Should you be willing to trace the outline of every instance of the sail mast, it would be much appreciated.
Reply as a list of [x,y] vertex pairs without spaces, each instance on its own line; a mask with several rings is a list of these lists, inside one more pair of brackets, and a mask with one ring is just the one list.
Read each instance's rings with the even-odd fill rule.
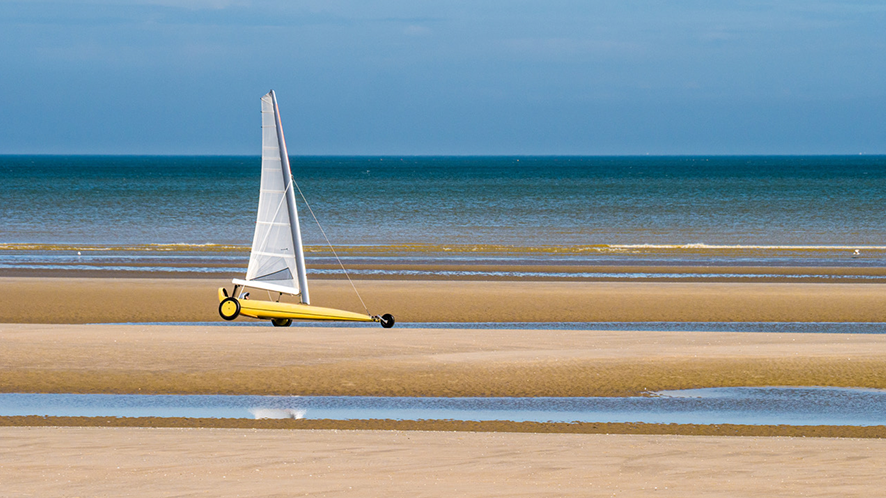
[[270,90],[270,94],[273,102],[276,127],[282,169],[283,181],[289,215],[296,263],[296,268],[300,291],[300,301],[305,304],[310,304],[301,234],[299,221],[296,208],[292,177],[287,149],[285,143],[277,100],[274,91]]

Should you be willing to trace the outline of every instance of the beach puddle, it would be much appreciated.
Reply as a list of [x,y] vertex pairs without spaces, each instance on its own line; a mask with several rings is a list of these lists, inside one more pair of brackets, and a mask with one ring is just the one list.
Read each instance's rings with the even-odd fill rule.
[[388,419],[401,420],[439,420],[541,422],[634,422],[671,424],[824,425],[870,426],[886,424],[886,390],[815,387],[740,387],[736,388],[714,388],[658,392],[646,397],[609,397],[569,398],[555,397],[509,398],[356,397],[189,395],[21,394],[0,394],[0,416],[90,416],[141,417],[321,419],[346,420]]
[[[517,330],[617,331],[686,332],[811,333],[846,334],[886,334],[886,322],[398,322],[396,328],[421,329]],[[204,326],[239,327],[270,326],[268,321],[255,320],[231,321],[227,322],[219,320],[215,322],[145,322],[97,323],[92,325],[139,325],[162,326]],[[360,322],[330,322],[294,321],[290,327],[317,328],[377,328],[377,324],[368,324]]]

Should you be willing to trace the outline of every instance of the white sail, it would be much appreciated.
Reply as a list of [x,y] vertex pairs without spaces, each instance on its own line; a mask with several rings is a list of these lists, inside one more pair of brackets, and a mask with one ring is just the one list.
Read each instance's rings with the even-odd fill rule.
[[287,152],[275,96],[272,91],[262,97],[262,161],[260,194],[257,217],[251,253],[245,280],[235,279],[233,283],[301,296],[301,302],[309,304],[300,231]]

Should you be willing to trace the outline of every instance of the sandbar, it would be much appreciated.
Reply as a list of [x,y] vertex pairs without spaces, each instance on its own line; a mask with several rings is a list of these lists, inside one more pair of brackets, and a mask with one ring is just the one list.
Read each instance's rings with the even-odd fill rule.
[[858,334],[608,331],[569,330],[431,329],[364,327],[301,327],[185,325],[104,325],[2,324],[0,330],[0,392],[333,395],[426,396],[628,396],[666,389],[736,386],[824,386],[886,388],[886,335]]
[[[392,313],[400,322],[581,322],[614,321],[769,322],[886,322],[886,284],[836,283],[650,282],[581,282],[366,280],[354,280],[371,314]],[[183,278],[59,278],[2,277],[0,281],[4,291],[0,323],[118,323],[219,321],[217,287],[232,287],[229,279]],[[346,280],[317,280],[311,282],[312,304],[362,312],[363,306]],[[252,298],[269,298],[254,290]]]
[[677,436],[370,431],[269,431],[233,429],[64,428],[56,427],[20,428],[0,427],[0,487],[3,495],[70,496],[187,496],[205,494],[216,496],[634,496],[841,496],[879,496],[886,485],[886,440],[865,439]]
[[[849,334],[463,329],[304,327],[279,329],[258,321],[253,326],[121,324],[127,322],[218,322],[215,288],[229,283],[219,279],[0,278],[6,290],[0,316],[0,392],[448,396],[638,396],[655,390],[721,386],[808,385],[886,388],[886,336]],[[882,471],[886,460],[885,427],[693,426],[642,424],[543,424],[376,421],[214,420],[0,417],[0,494],[52,496],[186,495],[459,496],[793,496],[812,493],[822,496],[875,496],[886,486]],[[358,282],[371,309],[395,313],[404,321],[886,321],[886,290],[879,284],[375,281]],[[331,280],[311,283],[315,303],[355,309],[346,282]]]

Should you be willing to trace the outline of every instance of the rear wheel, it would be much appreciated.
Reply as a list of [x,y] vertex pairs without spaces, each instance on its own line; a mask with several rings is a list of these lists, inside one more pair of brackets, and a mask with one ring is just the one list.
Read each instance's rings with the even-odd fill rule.
[[379,321],[381,325],[385,328],[390,328],[394,326],[395,322],[395,321],[394,317],[390,314],[385,314],[380,317]]
[[229,297],[223,300],[222,300],[219,306],[219,313],[222,318],[229,321],[235,319],[239,316],[241,308],[239,301],[233,297]]
[[271,321],[274,326],[279,327],[287,327],[291,325],[292,321],[291,319],[287,318],[273,318]]

